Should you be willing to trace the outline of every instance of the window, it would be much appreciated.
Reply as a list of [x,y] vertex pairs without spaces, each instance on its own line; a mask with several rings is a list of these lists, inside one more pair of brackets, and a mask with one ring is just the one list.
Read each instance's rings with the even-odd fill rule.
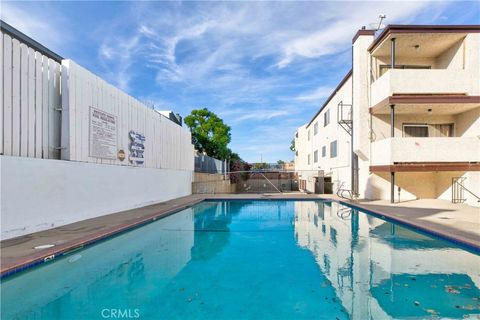
[[426,125],[404,125],[403,128],[403,136],[406,137],[428,137],[428,126]]
[[310,141],[310,129],[307,133],[307,140]]
[[307,159],[307,164],[310,165],[310,154],[308,154]]
[[330,120],[330,113],[329,111],[331,110],[327,110],[324,114],[324,127],[328,125]]
[[406,137],[454,137],[454,124],[449,124],[403,124],[403,136]]
[[326,146],[323,146],[322,149],[322,157],[326,157]]
[[318,123],[317,121],[314,125],[314,134],[315,136],[318,132]]
[[334,158],[337,157],[337,141],[335,140],[330,143],[330,158]]
[[317,163],[318,161],[318,150],[314,151],[314,163]]
[[295,151],[295,154],[298,158],[298,151]]

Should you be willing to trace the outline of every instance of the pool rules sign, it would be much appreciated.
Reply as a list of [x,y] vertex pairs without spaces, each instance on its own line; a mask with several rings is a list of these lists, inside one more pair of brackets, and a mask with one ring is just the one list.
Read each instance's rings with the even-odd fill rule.
[[113,115],[90,106],[90,141],[89,154],[91,157],[111,159],[116,159],[117,155],[117,118]]

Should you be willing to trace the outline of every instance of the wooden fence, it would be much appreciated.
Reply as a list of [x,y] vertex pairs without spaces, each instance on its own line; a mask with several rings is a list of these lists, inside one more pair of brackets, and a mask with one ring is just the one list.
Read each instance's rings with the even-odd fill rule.
[[1,64],[0,77],[2,112],[0,112],[0,154],[15,156],[56,159],[60,159],[60,150],[61,116],[59,110],[61,102],[60,93],[60,64],[24,43],[6,33],[0,32],[0,39],[1,46],[0,55]]
[[[64,59],[7,24],[3,24],[0,35],[0,59],[1,63],[0,78],[0,101],[2,105],[0,112],[0,155],[66,160],[118,165],[136,166],[193,171],[194,165],[194,153],[190,132],[186,129],[133,98],[72,61]],[[92,110],[99,117],[96,122],[92,120]],[[103,121],[104,117],[110,118],[111,123]]]
[[[132,143],[130,132],[141,135],[145,139],[143,143],[144,151],[144,162],[141,166],[152,168],[163,168],[193,171],[194,161],[194,153],[190,132],[152,109],[148,108],[137,100],[111,85],[97,76],[70,60],[62,60],[62,87],[67,88],[62,92],[63,122],[62,133],[62,159],[78,161],[122,165],[139,165],[129,160],[129,156]],[[104,157],[92,156],[92,138],[91,107],[112,117],[112,123],[116,132],[116,152],[126,153],[126,159],[122,159],[116,155],[112,157]]]

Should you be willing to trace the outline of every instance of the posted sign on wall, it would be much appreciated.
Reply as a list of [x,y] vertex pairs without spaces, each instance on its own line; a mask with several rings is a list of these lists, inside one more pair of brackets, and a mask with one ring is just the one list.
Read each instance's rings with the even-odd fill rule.
[[116,159],[117,155],[117,121],[116,116],[90,106],[90,142],[89,155],[92,157],[112,159]]

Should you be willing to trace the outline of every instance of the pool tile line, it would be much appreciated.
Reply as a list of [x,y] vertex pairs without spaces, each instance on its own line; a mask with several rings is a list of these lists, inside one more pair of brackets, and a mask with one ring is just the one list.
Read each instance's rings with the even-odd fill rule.
[[95,244],[101,241],[120,234],[138,228],[162,218],[164,218],[177,212],[183,210],[203,201],[203,199],[197,199],[184,204],[144,217],[130,220],[129,222],[123,223],[106,231],[96,233],[53,248],[21,261],[13,265],[2,267],[0,274],[0,279],[3,279],[38,265],[46,263],[52,262],[61,257],[79,249]]

